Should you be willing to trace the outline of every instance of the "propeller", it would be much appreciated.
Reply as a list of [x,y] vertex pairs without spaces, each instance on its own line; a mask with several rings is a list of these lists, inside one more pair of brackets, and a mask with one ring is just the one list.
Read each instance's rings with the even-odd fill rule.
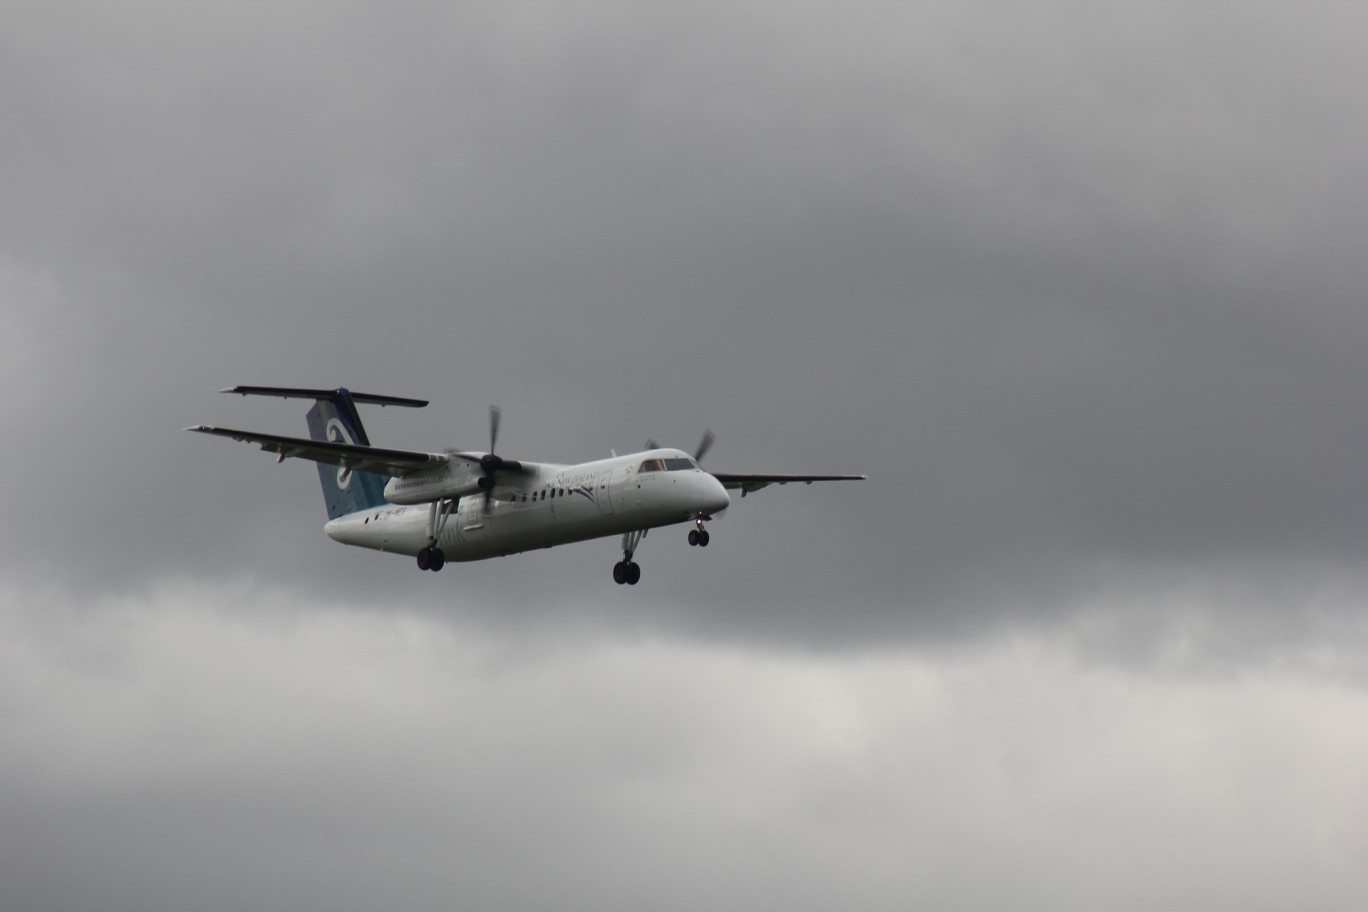
[[[710,429],[706,429],[703,436],[695,450],[694,455],[695,462],[701,462],[704,455],[711,447],[717,438]],[[659,443],[653,438],[648,438],[645,443],[645,450],[653,450],[659,448]]]
[[495,484],[495,477],[498,472],[522,472],[522,466],[518,461],[504,459],[496,454],[497,441],[501,423],[501,409],[496,406],[490,406],[490,447],[489,452],[480,457],[479,463],[483,473],[478,483],[483,492],[483,508],[486,513],[489,511],[492,494]]
[[694,458],[695,462],[701,463],[704,456],[711,447],[717,438],[710,429],[705,429],[704,434],[694,453]]

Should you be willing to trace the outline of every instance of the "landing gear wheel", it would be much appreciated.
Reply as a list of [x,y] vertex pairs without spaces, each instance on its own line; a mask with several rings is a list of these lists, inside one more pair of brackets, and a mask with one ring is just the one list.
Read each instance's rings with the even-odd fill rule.
[[416,559],[419,569],[437,571],[441,570],[445,562],[445,555],[441,548],[426,546],[418,552]]
[[613,574],[614,581],[620,585],[625,584],[634,585],[639,581],[641,574],[640,567],[632,560],[637,547],[646,534],[646,529],[625,532],[622,539],[622,549],[623,559],[614,565]]
[[687,538],[690,546],[706,547],[710,540],[710,536],[703,524],[709,517],[700,514],[695,520],[695,528],[689,531]]

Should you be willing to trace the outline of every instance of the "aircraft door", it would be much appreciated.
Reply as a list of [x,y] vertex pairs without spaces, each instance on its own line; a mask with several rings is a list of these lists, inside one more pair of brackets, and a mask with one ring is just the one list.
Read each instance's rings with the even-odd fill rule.
[[486,519],[483,508],[483,495],[468,495],[461,500],[460,507],[460,514],[459,519],[462,539],[468,541],[478,538],[482,535]]
[[595,489],[595,499],[602,515],[611,515],[613,511],[611,500],[611,484],[613,472],[604,470],[597,478]]

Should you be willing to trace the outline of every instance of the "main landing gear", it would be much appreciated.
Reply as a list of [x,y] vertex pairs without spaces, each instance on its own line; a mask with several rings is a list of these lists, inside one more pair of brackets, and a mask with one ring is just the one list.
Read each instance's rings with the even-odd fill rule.
[[445,564],[445,555],[441,548],[432,546],[421,548],[417,555],[417,564],[420,570],[440,571]]
[[613,576],[614,582],[620,585],[624,584],[635,585],[639,582],[641,575],[640,565],[632,561],[629,555],[624,559],[613,566]]
[[416,557],[417,565],[420,570],[440,571],[445,563],[445,555],[437,543],[449,517],[456,511],[457,502],[451,497],[432,502],[429,510],[427,543],[418,553]]
[[632,560],[636,548],[646,533],[645,529],[623,534],[622,543],[624,558],[613,566],[613,576],[614,582],[620,585],[635,585],[639,582],[641,575],[641,567]]

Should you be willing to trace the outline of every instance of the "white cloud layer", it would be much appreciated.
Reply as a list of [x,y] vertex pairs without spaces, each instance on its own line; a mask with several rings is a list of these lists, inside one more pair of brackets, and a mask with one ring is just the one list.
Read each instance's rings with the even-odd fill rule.
[[1012,908],[1057,909],[1357,908],[1367,882],[1360,860],[1368,854],[1368,692],[1331,671],[1292,667],[1223,678],[1119,669],[1086,661],[1068,640],[1032,635],[954,650],[813,656],[599,632],[541,637],[465,629],[458,603],[447,618],[316,603],[275,588],[183,582],[160,585],[148,595],[74,603],[59,591],[0,590],[0,870],[9,909],[468,908]]

